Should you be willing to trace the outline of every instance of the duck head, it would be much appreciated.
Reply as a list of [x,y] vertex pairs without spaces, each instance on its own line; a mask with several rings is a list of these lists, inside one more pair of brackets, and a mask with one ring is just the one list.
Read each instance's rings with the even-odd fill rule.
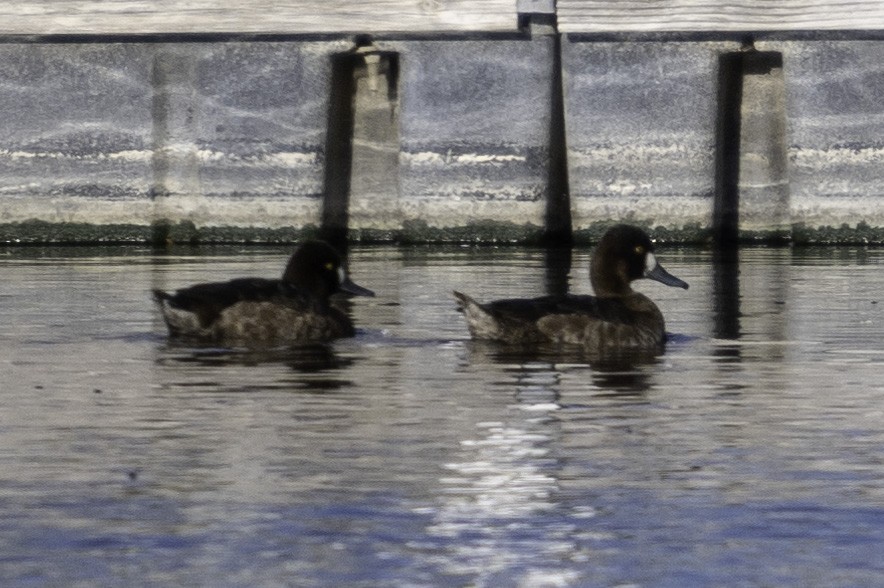
[[288,262],[282,277],[283,282],[305,292],[318,299],[326,299],[334,293],[341,291],[360,296],[374,296],[374,292],[358,285],[351,281],[347,275],[339,255],[331,246],[322,241],[310,240],[302,243],[294,252]]
[[656,259],[652,242],[646,233],[637,227],[626,225],[616,225],[608,230],[599,242],[592,254],[590,272],[590,280],[596,295],[601,297],[612,296],[623,296],[633,292],[630,285],[632,281],[643,278],[651,279],[672,287],[688,288],[688,284],[667,272]]

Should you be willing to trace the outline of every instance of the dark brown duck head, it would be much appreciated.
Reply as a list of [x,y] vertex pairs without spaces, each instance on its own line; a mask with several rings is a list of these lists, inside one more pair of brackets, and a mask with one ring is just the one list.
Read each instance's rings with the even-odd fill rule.
[[656,259],[652,242],[646,233],[637,227],[626,225],[616,225],[607,231],[597,245],[592,255],[590,267],[590,281],[597,297],[613,297],[624,296],[632,293],[631,282],[643,278],[655,280],[667,285],[687,289],[688,284],[667,272]]
[[329,296],[341,291],[360,296],[374,296],[374,292],[358,285],[351,281],[347,275],[339,255],[332,247],[323,241],[311,240],[302,243],[295,251],[289,260],[282,277],[282,281],[286,284],[294,287],[317,300],[327,300]]

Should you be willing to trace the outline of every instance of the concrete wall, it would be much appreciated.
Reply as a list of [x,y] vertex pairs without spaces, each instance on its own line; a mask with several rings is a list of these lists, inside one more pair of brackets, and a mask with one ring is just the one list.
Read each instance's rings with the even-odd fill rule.
[[90,44],[0,44],[0,161],[0,224],[34,220],[65,224],[128,225],[127,233],[163,220],[213,227],[299,227],[317,221],[322,191],[322,153],[327,105],[329,52],[344,45],[304,43],[186,43],[180,44],[98,43]]
[[[597,235],[593,227],[618,218],[661,229],[657,232],[681,240],[710,232],[716,195],[716,152],[720,149],[719,56],[743,50],[737,41],[600,41],[584,39],[564,44],[565,85],[573,226],[577,234]],[[854,40],[768,40],[756,43],[755,50],[782,54],[782,68],[767,72],[749,72],[741,82],[742,100],[738,185],[740,234],[743,238],[765,238],[778,235],[800,241],[839,241],[882,242],[884,238],[884,168],[882,161],[884,110],[884,42]]]
[[[352,37],[195,42],[5,42],[0,49],[0,241],[200,239],[205,240],[292,240],[315,232],[322,221],[332,56],[354,49]],[[365,80],[357,84],[350,225],[355,238],[378,239],[520,241],[539,239],[548,220],[555,41],[551,35],[453,38],[388,38],[375,41],[378,50],[399,55],[398,90],[375,95]],[[643,224],[670,239],[701,240],[710,237],[716,193],[716,155],[719,139],[719,57],[740,50],[739,41],[703,39],[635,40],[564,36],[561,41],[572,223],[578,239],[593,239],[604,225],[623,220]],[[740,216],[747,237],[784,230],[798,240],[884,240],[882,142],[884,119],[884,45],[881,41],[764,39],[755,48],[783,53],[782,71],[744,81]],[[393,126],[381,124],[387,112]],[[381,135],[368,128],[380,124]]]
[[[64,238],[66,227],[51,228],[33,221],[111,226],[107,238],[132,234],[136,240],[155,233],[157,222],[202,239],[297,238],[320,225],[332,55],[352,50],[350,41],[294,42],[0,44],[0,109],[0,220],[6,240]],[[388,176],[372,181],[371,174],[390,174],[389,166],[375,171],[357,156],[366,149],[357,129],[350,226],[368,238],[394,238],[404,231],[414,239],[443,238],[439,230],[467,239],[532,239],[542,231],[544,220],[552,38],[481,41],[421,41],[384,43],[381,49],[399,53],[402,71],[399,91],[389,104],[389,115],[399,120],[398,193],[373,201],[371,190],[390,185]]]
[[784,52],[784,72],[787,94],[787,114],[789,141],[789,175],[792,219],[799,233],[826,231],[846,224],[854,228],[859,222],[878,229],[884,227],[884,86],[884,41],[794,41],[775,44]]
[[662,226],[676,232],[692,227],[699,229],[711,226],[715,167],[717,61],[719,53],[736,50],[739,46],[731,42],[674,43],[670,42],[572,42],[564,45],[566,113],[573,227],[577,233],[590,232],[593,226],[619,219],[653,227]]
[[100,224],[124,218],[136,223],[149,221],[152,217],[147,192],[152,185],[152,94],[151,87],[152,49],[141,45],[114,45],[0,44],[0,207],[0,223],[34,218],[55,222],[79,220]]
[[[508,227],[497,227],[500,239],[537,237],[544,227],[547,175],[552,39],[547,37],[535,41],[513,40],[508,41],[422,42],[403,46],[401,187],[403,220],[411,227],[422,224],[461,231],[467,226],[490,222],[508,223]],[[491,235],[476,227],[476,234]]]

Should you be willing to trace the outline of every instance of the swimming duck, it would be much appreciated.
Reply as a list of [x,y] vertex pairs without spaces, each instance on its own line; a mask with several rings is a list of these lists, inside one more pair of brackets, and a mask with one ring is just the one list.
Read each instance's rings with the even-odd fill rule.
[[635,226],[617,225],[606,232],[593,252],[590,265],[590,280],[596,296],[575,295],[549,296],[531,299],[505,299],[482,304],[456,290],[454,294],[465,315],[470,333],[474,339],[488,339],[511,343],[548,344],[577,344],[592,352],[655,351],[661,349],[665,339],[664,317],[656,305],[648,297],[631,289],[631,282],[641,278],[649,278],[667,285],[687,289],[688,284],[667,272],[655,259],[653,244],[645,232]]
[[373,292],[354,283],[347,277],[339,256],[331,246],[321,241],[305,241],[293,252],[280,279],[240,278],[224,282],[202,283],[170,293],[154,289],[154,298],[160,307],[170,335],[215,342],[268,343],[297,343],[320,342],[354,335],[354,327],[348,316],[330,302],[330,296],[340,291],[363,296],[374,296]]

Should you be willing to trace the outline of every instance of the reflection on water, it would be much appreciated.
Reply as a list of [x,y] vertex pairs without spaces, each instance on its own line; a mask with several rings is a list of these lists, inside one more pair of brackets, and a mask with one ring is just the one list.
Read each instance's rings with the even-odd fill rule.
[[653,373],[654,365],[661,361],[656,351],[624,351],[617,353],[611,352],[601,355],[590,353],[578,348],[561,348],[554,346],[533,345],[529,346],[509,345],[500,345],[494,341],[470,341],[464,342],[471,364],[478,365],[493,363],[519,370],[543,365],[557,374],[559,370],[577,367],[582,368],[599,389],[611,394],[639,394],[650,387],[649,375]]
[[168,341],[148,291],[238,275],[277,276],[289,248],[220,247],[159,253],[146,249],[10,249],[0,254],[0,515],[0,583],[6,585],[158,585],[339,586],[876,585],[884,572],[879,555],[884,544],[884,473],[881,466],[884,320],[879,278],[884,249],[749,248],[723,255],[695,249],[663,249],[664,265],[692,285],[687,293],[646,282],[637,285],[662,307],[671,337],[661,357],[599,357],[471,342],[449,292],[464,289],[484,299],[570,292],[588,293],[588,250],[448,247],[354,247],[349,261],[354,280],[377,291],[377,298],[352,300],[357,337],[327,345],[257,350],[191,347]]
[[713,334],[716,338],[734,340],[738,339],[740,335],[740,280],[739,249],[735,247],[724,247],[713,252],[712,259],[712,295],[713,303],[712,308]]
[[[273,365],[291,369],[290,377],[286,378],[284,387],[302,388],[306,390],[328,390],[350,385],[352,381],[339,379],[335,374],[353,363],[353,359],[337,355],[332,346],[323,344],[261,349],[223,349],[198,347],[194,348],[173,343],[166,347],[167,352],[157,359],[157,365],[174,369],[176,365],[195,365],[206,369],[236,367],[261,369]],[[208,387],[219,386],[220,382],[209,382]],[[182,384],[171,383],[172,387]]]
[[[563,296],[569,294],[569,278],[571,271],[571,249],[562,247],[549,247],[544,252],[544,263],[546,280],[543,294],[557,296]],[[585,278],[588,279],[588,267],[580,269],[586,271]]]

